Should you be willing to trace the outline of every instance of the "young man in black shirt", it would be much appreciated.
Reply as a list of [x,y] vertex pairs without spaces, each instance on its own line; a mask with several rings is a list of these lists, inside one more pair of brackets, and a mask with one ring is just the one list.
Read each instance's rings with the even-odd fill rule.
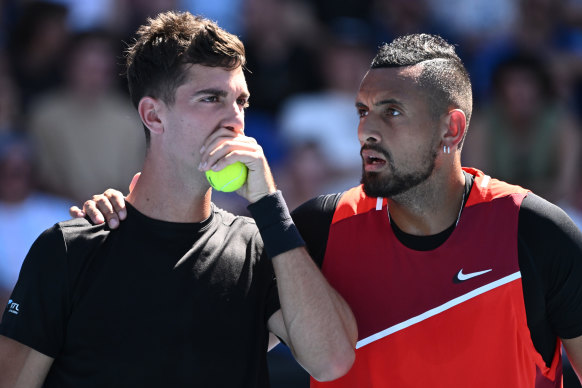
[[[244,111],[250,98],[243,72],[245,63],[244,48],[240,40],[208,20],[185,13],[166,12],[150,20],[139,29],[137,39],[127,51],[127,74],[131,97],[144,125],[148,147],[141,177],[126,200],[130,219],[116,230],[79,219],[56,224],[39,237],[28,254],[0,325],[0,386],[35,387],[181,387],[185,386],[268,387],[266,355],[270,332],[273,342],[282,339],[309,373],[324,381],[344,375],[353,362],[356,333],[355,319],[344,301],[327,283],[308,254],[289,215],[281,193],[277,191],[264,154],[254,139],[244,136]],[[247,181],[238,192],[249,200],[253,219],[233,215],[214,207],[204,171],[209,168],[218,170],[238,160],[249,169]]]

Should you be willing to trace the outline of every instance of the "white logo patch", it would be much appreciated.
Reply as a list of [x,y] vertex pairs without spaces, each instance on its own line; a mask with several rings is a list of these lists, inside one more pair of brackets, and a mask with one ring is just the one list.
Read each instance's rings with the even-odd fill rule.
[[18,315],[19,313],[19,304],[10,299],[8,302],[8,312],[13,314]]
[[463,269],[462,269],[458,272],[457,277],[458,281],[462,281],[461,282],[472,278],[489,272],[493,270],[491,269],[490,269],[482,271],[464,274],[463,271]]

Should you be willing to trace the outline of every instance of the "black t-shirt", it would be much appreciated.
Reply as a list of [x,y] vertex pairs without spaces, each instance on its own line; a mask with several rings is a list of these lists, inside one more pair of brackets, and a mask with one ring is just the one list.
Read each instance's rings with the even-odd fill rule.
[[[518,223],[518,257],[522,280],[527,320],[534,346],[549,367],[555,351],[557,337],[564,338],[574,338],[582,335],[582,233],[568,216],[558,207],[530,192],[524,199],[520,207]],[[320,268],[323,264],[329,231],[335,209],[343,193],[336,193],[317,197],[307,202],[292,212],[292,216],[306,243],[308,250]],[[455,224],[444,231],[432,236],[416,236],[408,234],[399,229],[395,222],[390,222],[395,234],[400,241],[410,249],[426,251],[434,249],[442,244],[450,235],[455,228]],[[475,177],[465,172],[466,180],[466,199]]]
[[279,307],[272,265],[263,252],[263,244],[253,220],[213,208],[211,217],[201,223],[171,223],[148,218],[128,204],[128,217],[117,230],[109,230],[106,225],[94,226],[82,219],[62,222],[44,232],[33,245],[23,264],[20,276],[0,326],[0,333],[56,359],[45,381],[45,387],[265,387],[269,386],[266,359],[268,341],[267,320]]

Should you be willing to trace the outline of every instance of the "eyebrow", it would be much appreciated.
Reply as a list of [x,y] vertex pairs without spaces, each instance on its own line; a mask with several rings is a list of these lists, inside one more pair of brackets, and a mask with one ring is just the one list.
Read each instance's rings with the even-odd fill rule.
[[[387,99],[374,103],[374,106],[378,107],[383,105],[394,104],[401,105],[400,101],[399,101],[395,99]],[[367,105],[361,102],[357,101],[355,105],[357,108],[366,107],[367,107]]]
[[[207,88],[209,89],[204,89],[197,91],[193,94],[193,98],[201,95],[215,95],[221,97],[226,97],[228,94],[228,92],[224,90],[211,88]],[[238,96],[240,97],[249,98],[250,94],[247,92],[243,92]]]
[[199,96],[202,95],[216,95],[220,97],[225,97],[229,94],[226,91],[218,89],[208,88],[210,89],[204,89],[196,91],[193,95],[193,97]]

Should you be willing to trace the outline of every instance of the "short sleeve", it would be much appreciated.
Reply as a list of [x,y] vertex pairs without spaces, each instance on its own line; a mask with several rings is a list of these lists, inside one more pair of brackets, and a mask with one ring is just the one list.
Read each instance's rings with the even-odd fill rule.
[[307,249],[312,258],[319,268],[322,268],[330,228],[336,206],[343,193],[338,194],[331,194],[319,196],[306,202],[293,211],[291,215],[303,239],[305,240]]
[[66,318],[70,310],[69,305],[66,258],[66,248],[60,227],[56,225],[41,234],[34,243],[28,253],[22,265],[18,280],[12,293],[8,304],[5,308],[0,325],[0,334],[13,339],[46,355],[55,358],[63,344]]
[[574,338],[582,335],[582,233],[564,211],[547,201],[531,193],[524,199],[520,212],[520,238],[527,247],[528,254],[531,258],[541,279],[539,286],[545,295],[545,308],[547,312],[547,318],[555,333],[561,338]]

